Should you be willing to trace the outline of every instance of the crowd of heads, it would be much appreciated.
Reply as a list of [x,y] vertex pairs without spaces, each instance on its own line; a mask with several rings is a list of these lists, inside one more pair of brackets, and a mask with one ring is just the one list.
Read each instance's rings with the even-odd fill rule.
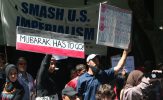
[[[65,86],[61,92],[61,98],[64,100],[82,100],[83,98],[83,96],[75,89],[79,88],[77,87],[77,83],[79,79],[80,76],[87,75],[84,73],[90,74],[93,78],[97,79],[99,82],[95,91],[95,99],[98,100],[112,100],[116,98],[117,95],[117,99],[120,99],[121,95],[123,95],[122,96],[121,100],[126,100],[123,98],[127,98],[128,97],[124,97],[123,93],[128,93],[123,91],[130,89],[128,88],[132,89],[132,87],[136,87],[142,84],[144,77],[146,77],[145,82],[149,83],[148,82],[148,78],[151,78],[145,75],[148,75],[139,70],[134,70],[129,73],[126,69],[122,69],[121,73],[117,75],[120,75],[123,81],[124,82],[120,81],[120,85],[123,85],[120,88],[121,93],[117,94],[116,92],[117,92],[114,86],[118,84],[117,79],[119,78],[114,77],[115,83],[113,84],[101,81],[98,80],[98,76],[99,77],[101,77],[99,73],[103,73],[101,71],[101,65],[99,57],[99,55],[93,54],[92,54],[88,56],[86,60],[86,65],[84,64],[77,64],[72,71],[71,76],[72,81],[69,82],[74,82],[76,82],[72,84],[74,85],[75,83],[75,87],[67,86]],[[21,75],[25,75],[25,79],[26,79],[28,75],[23,73],[27,73],[27,62],[26,58],[22,57],[19,57],[16,65],[12,64],[6,64],[6,58],[4,54],[2,53],[0,53],[0,68],[2,65],[5,69],[5,83],[3,87],[4,87],[2,91],[1,96],[5,97],[7,95],[4,93],[8,93],[13,94],[9,97],[11,98],[13,97],[17,89],[21,91],[23,92],[21,93],[26,93],[24,88],[23,90],[23,84],[21,87],[21,81],[19,79],[20,75],[17,74],[21,73]],[[51,57],[50,61],[49,62],[48,69],[47,69],[49,73],[53,73],[58,69],[56,65],[57,61],[54,57]],[[145,61],[144,67],[149,68],[147,67],[151,67],[147,71],[152,73],[152,71],[154,67],[152,63],[147,61],[146,63]],[[163,66],[163,64],[161,63],[157,65],[157,69],[162,70]],[[111,73],[111,69],[110,68],[109,73]],[[149,82],[150,86],[151,85],[153,84]],[[35,88],[35,93],[37,89],[38,88]],[[144,93],[141,90],[142,94]],[[87,84],[89,83],[85,83],[83,84]],[[104,76],[104,74],[101,75]],[[162,89],[161,87],[160,91]],[[100,84],[103,83],[105,84]],[[22,88],[22,90],[20,89],[21,88]],[[124,94],[127,95],[129,94]]]
[[96,100],[113,100],[115,98],[115,94],[112,87],[110,86],[112,85],[107,84],[103,84],[99,86],[99,88],[96,93]]

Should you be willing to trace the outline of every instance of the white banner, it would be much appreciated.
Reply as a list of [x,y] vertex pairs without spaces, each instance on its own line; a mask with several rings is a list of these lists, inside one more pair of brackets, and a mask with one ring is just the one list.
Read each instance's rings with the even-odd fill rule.
[[99,5],[90,6],[92,7],[80,8],[67,8],[59,7],[47,4],[44,3],[37,0],[2,0],[1,9],[1,14],[2,24],[4,31],[6,39],[7,45],[11,46],[15,46],[16,40],[16,26],[20,26],[25,27],[34,28],[47,31],[51,31],[59,33],[74,35],[80,36],[84,36],[85,44],[86,44],[85,49],[87,54],[94,53],[103,54],[101,55],[106,55],[107,51],[107,47],[103,46],[97,46],[95,42],[96,40],[97,32],[98,10]]
[[21,50],[35,52],[49,54],[54,54],[64,56],[76,57],[80,58],[84,58],[85,54],[84,53],[84,37],[72,35],[66,34],[59,34],[55,32],[45,31],[40,31],[42,30],[28,28],[18,27],[16,33],[17,33],[16,48],[16,49]]
[[132,16],[131,11],[130,11],[105,4],[100,4],[99,15],[98,28],[97,35],[97,39],[96,43],[102,45],[104,45],[118,48],[127,49],[129,45],[130,41],[131,33],[131,26]]

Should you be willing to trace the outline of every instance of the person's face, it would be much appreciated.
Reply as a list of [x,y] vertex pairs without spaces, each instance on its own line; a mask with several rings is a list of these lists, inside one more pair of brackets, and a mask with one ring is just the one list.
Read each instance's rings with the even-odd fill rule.
[[81,71],[78,71],[78,74],[79,76],[85,73],[86,71],[86,69],[82,69]]
[[100,100],[112,100],[112,98],[108,96],[105,96],[105,97]]
[[75,71],[71,73],[71,79],[72,79],[78,76],[77,72]]
[[138,81],[136,83],[136,85],[139,85],[141,82],[142,78],[138,79]]
[[4,60],[0,57],[0,65],[1,67],[4,63]]
[[9,79],[11,82],[15,82],[17,79],[17,70],[15,69],[11,69],[9,73]]
[[87,64],[90,66],[99,66],[100,63],[98,58],[96,56],[94,59],[90,60]]
[[65,100],[69,100],[71,99],[67,96],[63,96],[62,99]]
[[25,60],[22,60],[18,62],[18,70],[22,72],[25,72],[26,70],[26,65],[27,67],[26,62]]
[[95,61],[96,66],[99,66],[100,64],[98,56],[97,58],[96,56],[93,60],[94,63]]
[[122,76],[125,76],[126,75],[126,71],[123,69],[121,73]]
[[52,60],[50,61],[49,72],[52,73],[55,71],[56,65],[56,60]]
[[76,96],[70,97],[65,95],[65,96],[62,97],[63,100],[81,100]]

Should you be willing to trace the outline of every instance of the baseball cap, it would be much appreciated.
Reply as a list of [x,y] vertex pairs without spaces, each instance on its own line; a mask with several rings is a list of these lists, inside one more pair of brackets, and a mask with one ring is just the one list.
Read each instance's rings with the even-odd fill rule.
[[86,61],[88,62],[93,59],[98,55],[96,54],[91,54],[87,57]]
[[55,55],[53,54],[51,59],[54,60],[52,59],[57,60],[67,59],[68,57],[67,56],[63,56]]
[[70,96],[74,96],[78,93],[71,87],[67,87],[62,90],[62,95],[66,95],[72,97]]

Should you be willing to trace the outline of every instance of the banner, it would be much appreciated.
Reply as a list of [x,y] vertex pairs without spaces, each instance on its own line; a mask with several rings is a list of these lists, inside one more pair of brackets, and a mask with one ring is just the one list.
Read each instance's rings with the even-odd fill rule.
[[107,51],[107,47],[106,46],[102,46],[96,45],[97,28],[98,18],[98,5],[90,6],[92,7],[78,8],[69,8],[59,7],[47,4],[44,3],[37,0],[2,0],[1,9],[1,13],[2,25],[6,39],[7,45],[10,46],[15,46],[16,40],[16,26],[19,26],[31,28],[35,28],[41,30],[56,32],[60,34],[67,34],[80,36],[84,36],[84,38],[86,54],[95,53],[99,54],[106,55]]
[[[134,57],[132,56],[128,56],[126,60],[126,62],[124,66],[124,68],[127,72],[128,73],[135,69],[134,61]],[[119,56],[113,56],[112,58],[111,56],[111,61],[112,67],[115,67],[118,63],[121,57]]]
[[97,34],[97,38],[96,42],[97,44],[109,46],[118,48],[127,49],[129,45],[130,41],[131,33],[131,26],[132,16],[131,11],[130,11],[105,4],[100,4],[99,15],[98,27]]
[[83,37],[79,36],[77,36],[66,34],[59,34],[55,32],[45,31],[38,30],[34,29],[25,28],[21,27],[17,27],[17,34],[16,49],[20,50],[36,52],[41,53],[50,54],[54,54],[64,56],[75,57],[80,58],[84,58],[84,41]]

